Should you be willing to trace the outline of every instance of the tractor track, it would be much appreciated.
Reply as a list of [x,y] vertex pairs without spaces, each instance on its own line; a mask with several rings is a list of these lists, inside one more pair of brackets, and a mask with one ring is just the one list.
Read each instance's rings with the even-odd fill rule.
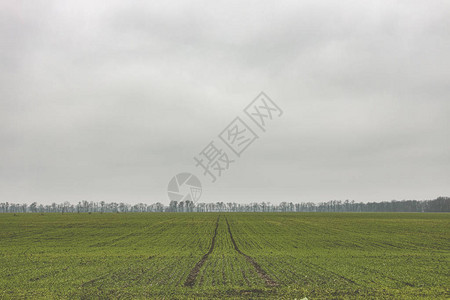
[[227,219],[228,218],[225,218],[230,236],[232,242],[236,251],[243,256],[252,265],[259,276],[264,280],[266,285],[270,287],[273,287],[278,286],[277,282],[272,279],[262,268],[255,260],[254,258],[250,256],[243,253],[238,247],[233,237],[229,223]]
[[215,241],[216,239],[220,216],[217,219],[213,239],[212,237],[211,245],[209,251],[205,254],[203,256],[197,263],[194,267],[190,272],[184,284],[185,286],[192,287],[195,283],[197,277],[201,268],[206,261],[209,255],[213,252],[215,245]]

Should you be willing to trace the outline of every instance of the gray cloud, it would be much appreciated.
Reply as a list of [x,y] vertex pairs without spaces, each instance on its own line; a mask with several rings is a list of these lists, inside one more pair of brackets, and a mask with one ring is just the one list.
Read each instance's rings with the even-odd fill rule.
[[[364,201],[414,198],[423,199],[449,194],[450,144],[449,140],[450,84],[450,5],[444,1],[328,2],[214,2],[200,1],[160,3],[108,1],[108,5],[94,1],[67,3],[36,1],[0,5],[0,201],[23,202],[81,201],[167,202],[166,186],[172,176],[183,171],[197,173],[205,187],[202,201],[320,201],[334,199],[352,199]],[[270,125],[269,129],[217,183],[211,185],[192,160],[262,89],[285,110],[284,116]]]

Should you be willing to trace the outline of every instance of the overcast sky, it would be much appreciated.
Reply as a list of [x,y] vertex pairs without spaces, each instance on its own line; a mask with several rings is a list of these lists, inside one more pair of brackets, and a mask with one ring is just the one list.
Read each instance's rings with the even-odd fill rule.
[[[168,202],[167,185],[172,176],[181,172],[191,172],[201,180],[204,189],[201,201],[233,201],[237,202],[268,201],[318,202],[331,200],[380,201],[396,199],[429,199],[450,194],[450,1],[202,1],[90,1],[1,1],[0,6],[0,202],[37,202],[119,201],[134,203]],[[192,159],[229,124],[262,90],[285,111],[281,118],[275,118],[255,142],[213,184]]]

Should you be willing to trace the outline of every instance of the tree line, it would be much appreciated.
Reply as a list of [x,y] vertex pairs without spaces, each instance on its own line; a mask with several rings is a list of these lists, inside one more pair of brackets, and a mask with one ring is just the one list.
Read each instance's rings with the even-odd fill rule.
[[318,203],[306,202],[302,203],[282,202],[279,204],[273,204],[269,202],[242,204],[232,202],[200,203],[194,203],[191,201],[171,201],[168,206],[159,202],[151,204],[139,203],[134,205],[130,204],[113,202],[109,203],[104,202],[82,201],[76,204],[72,204],[68,202],[45,205],[34,202],[30,204],[0,203],[0,213],[118,213],[141,212],[450,212],[450,197],[440,197],[433,200],[405,200],[399,201],[393,200],[389,202],[370,202],[366,203],[347,200],[343,201],[339,200]]

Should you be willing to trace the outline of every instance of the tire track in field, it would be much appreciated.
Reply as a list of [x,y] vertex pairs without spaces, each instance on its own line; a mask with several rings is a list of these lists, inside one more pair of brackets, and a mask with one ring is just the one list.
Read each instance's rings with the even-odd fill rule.
[[195,283],[197,277],[201,268],[206,261],[209,255],[213,252],[215,246],[215,242],[219,223],[220,215],[217,219],[214,233],[209,251],[205,254],[203,256],[197,263],[194,267],[190,272],[184,284],[185,286],[192,287]]
[[272,279],[262,268],[255,260],[254,258],[250,256],[243,253],[238,247],[233,237],[229,223],[227,219],[225,217],[230,237],[236,251],[243,256],[244,256],[247,261],[252,265],[259,276],[264,280],[266,285],[270,287],[278,286],[277,282]]

